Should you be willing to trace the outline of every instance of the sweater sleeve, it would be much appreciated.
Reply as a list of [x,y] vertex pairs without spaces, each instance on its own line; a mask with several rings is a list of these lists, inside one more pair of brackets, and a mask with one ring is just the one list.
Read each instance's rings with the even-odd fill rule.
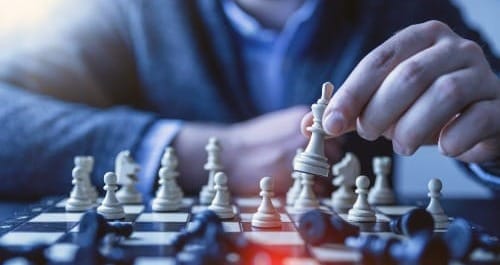
[[62,3],[54,8],[32,26],[1,32],[0,37],[0,122],[1,126],[0,141],[0,197],[20,199],[35,198],[51,194],[69,192],[71,184],[71,171],[74,155],[94,155],[96,160],[93,181],[101,187],[103,172],[113,170],[114,158],[119,151],[126,149],[136,151],[148,129],[158,120],[154,114],[139,110],[141,105],[140,87],[124,27],[126,24],[119,1],[58,1]]

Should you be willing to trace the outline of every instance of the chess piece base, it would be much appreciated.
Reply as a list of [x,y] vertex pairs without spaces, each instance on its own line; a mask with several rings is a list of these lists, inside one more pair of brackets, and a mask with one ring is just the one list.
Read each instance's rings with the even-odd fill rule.
[[281,222],[280,215],[277,213],[261,213],[257,212],[252,216],[252,220],[251,223],[253,227],[262,228],[276,228],[281,227]]
[[374,222],[376,221],[376,217],[375,213],[371,210],[366,210],[356,209],[352,208],[354,209],[349,210],[347,219],[351,222]]
[[97,210],[98,213],[103,215],[106,219],[110,220],[114,220],[121,219],[125,217],[125,213],[123,208],[121,205],[112,207],[102,205],[98,207]]
[[230,219],[234,217],[235,215],[234,211],[232,206],[224,207],[225,206],[211,205],[207,208],[217,214],[218,217],[222,219]]

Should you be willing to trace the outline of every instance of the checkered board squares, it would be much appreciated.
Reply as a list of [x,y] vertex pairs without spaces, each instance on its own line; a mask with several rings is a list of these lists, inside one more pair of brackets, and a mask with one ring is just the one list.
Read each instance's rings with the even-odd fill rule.
[[[360,254],[341,245],[328,245],[317,247],[307,246],[296,229],[297,223],[301,213],[294,211],[293,207],[286,206],[282,200],[273,198],[273,205],[280,214],[281,226],[277,228],[263,229],[252,227],[251,218],[261,203],[261,198],[235,198],[233,206],[236,216],[228,220],[223,220],[222,225],[224,231],[231,237],[243,236],[249,240],[277,253],[286,253],[285,264],[297,265],[316,264],[354,264],[359,261]],[[208,205],[199,205],[197,200],[191,198],[183,199],[183,206],[180,210],[173,212],[152,212],[149,205],[124,205],[124,209],[127,215],[121,222],[131,222],[135,228],[131,238],[121,240],[120,247],[137,258],[136,264],[168,264],[174,261],[175,250],[171,244],[174,237],[181,231],[192,225],[193,215],[207,209]],[[65,212],[65,199],[60,201],[54,201],[51,205],[24,217],[20,220],[21,224],[15,226],[0,238],[0,244],[13,245],[30,245],[34,243],[44,243],[51,244],[49,251],[52,260],[68,263],[73,259],[76,248],[75,244],[79,227],[78,223],[83,213],[71,212]],[[383,214],[394,216],[405,214],[411,207],[376,208],[381,221],[376,223],[357,224],[364,233],[384,234],[389,228],[389,218]],[[331,209],[323,204],[320,209],[327,213],[332,213]]]

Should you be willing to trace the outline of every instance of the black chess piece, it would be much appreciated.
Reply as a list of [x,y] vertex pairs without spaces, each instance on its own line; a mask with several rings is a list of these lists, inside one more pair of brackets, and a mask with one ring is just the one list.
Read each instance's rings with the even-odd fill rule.
[[96,212],[97,211],[92,210],[85,213],[80,220],[79,227],[78,238],[77,243],[83,246],[94,244],[98,244],[99,240],[100,240],[107,234],[111,233],[125,237],[129,237],[133,233],[133,228],[132,224],[126,223],[108,223],[106,219],[101,215]]
[[498,238],[483,231],[480,227],[476,227],[463,218],[455,218],[453,222],[448,227],[447,231],[443,237],[449,249],[451,258],[455,260],[467,260],[474,249],[479,248],[495,253],[500,253],[500,242]]
[[344,220],[337,214],[330,215],[316,209],[317,210],[312,210],[305,213],[300,217],[298,230],[302,237],[308,243],[312,245],[318,245],[326,243],[342,243],[347,237],[359,235],[359,228],[356,226],[349,223]]
[[402,244],[394,244],[390,249],[391,255],[397,264],[412,265],[426,265],[430,264],[437,265],[447,265],[449,261],[449,252],[445,242],[440,237],[432,235],[425,231],[423,231],[415,234],[409,239]]
[[392,220],[390,224],[391,229],[394,233],[401,234],[411,237],[417,233],[424,231],[432,234],[434,229],[434,220],[431,214],[426,210],[422,208],[416,208],[403,215],[398,218]]
[[345,241],[346,245],[352,248],[358,249],[362,254],[362,264],[377,265],[393,265],[397,263],[391,253],[391,249],[398,244],[402,244],[400,240],[394,237],[384,237],[384,238],[374,235],[363,235],[365,236],[353,237],[348,237]]
[[184,246],[190,243],[199,242],[203,243],[206,239],[206,235],[207,227],[213,226],[218,230],[222,231],[222,224],[221,220],[214,212],[209,210],[205,210],[195,215],[189,228],[182,231],[173,239],[172,246],[178,251],[183,250]]

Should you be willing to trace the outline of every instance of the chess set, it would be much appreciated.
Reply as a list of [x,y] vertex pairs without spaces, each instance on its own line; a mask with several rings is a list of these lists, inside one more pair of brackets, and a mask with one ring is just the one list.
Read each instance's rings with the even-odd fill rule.
[[[138,166],[128,150],[122,152],[116,157],[115,170],[104,175],[104,198],[98,198],[97,188],[92,185],[90,178],[94,162],[91,156],[79,156],[74,159],[75,166],[72,172],[73,188],[68,198],[50,198],[0,224],[0,262],[27,264],[297,264],[452,264],[500,264],[500,244],[498,239],[462,218],[448,218],[440,204],[442,182],[433,178],[429,183],[429,203],[426,209],[411,205],[397,205],[387,180],[391,165],[390,157],[377,157],[372,160],[376,179],[372,189],[368,177],[360,175],[360,163],[354,154],[348,152],[341,161],[330,167],[324,155],[324,133],[320,122],[333,89],[330,83],[323,85],[322,97],[311,107],[314,118],[313,123],[308,129],[312,134],[306,149],[298,150],[293,162],[293,185],[284,198],[274,197],[272,176],[260,179],[260,196],[247,198],[232,197],[227,185],[228,177],[223,171],[220,155],[222,148],[217,138],[211,138],[206,147],[207,161],[204,167],[208,172],[208,182],[197,197],[186,197],[176,181],[178,161],[173,148],[167,147],[161,160],[159,172],[159,185],[154,198],[146,198],[136,190]],[[330,170],[335,177],[332,183],[338,187],[330,198],[319,198],[314,194],[313,185],[315,176],[329,176]]]

